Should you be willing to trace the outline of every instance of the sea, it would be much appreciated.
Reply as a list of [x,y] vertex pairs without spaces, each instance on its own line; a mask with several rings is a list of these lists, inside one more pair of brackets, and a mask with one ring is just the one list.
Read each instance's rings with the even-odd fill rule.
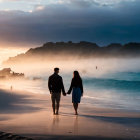
[[[100,58],[93,59],[85,59],[73,60],[54,62],[46,62],[42,64],[35,65],[35,63],[28,66],[24,65],[20,66],[13,66],[11,70],[18,72],[24,72],[25,74],[26,80],[16,80],[14,81],[10,80],[4,81],[0,81],[0,86],[5,88],[9,88],[12,86],[14,91],[14,89],[24,90],[32,92],[36,94],[49,94],[48,87],[48,78],[53,72],[53,68],[56,66],[60,68],[60,73],[58,74],[62,76],[66,92],[67,92],[70,86],[71,80],[73,76],[73,71],[78,70],[81,76],[83,82],[84,92],[84,96],[82,97],[81,104],[89,106],[114,109],[125,110],[129,111],[140,112],[140,59],[122,59],[118,58],[106,59],[98,59]],[[69,95],[71,99],[71,95]]]

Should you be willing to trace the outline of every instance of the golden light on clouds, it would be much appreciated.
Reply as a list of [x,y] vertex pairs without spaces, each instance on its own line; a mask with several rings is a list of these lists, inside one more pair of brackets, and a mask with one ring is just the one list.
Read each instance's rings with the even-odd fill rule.
[[44,9],[46,7],[42,5],[39,6],[37,6],[35,10],[38,10],[39,11]]

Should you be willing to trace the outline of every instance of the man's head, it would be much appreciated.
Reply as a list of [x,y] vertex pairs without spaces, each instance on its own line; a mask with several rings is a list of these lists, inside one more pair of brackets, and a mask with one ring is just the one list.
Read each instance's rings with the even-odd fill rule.
[[57,75],[59,72],[59,68],[54,68],[54,71]]

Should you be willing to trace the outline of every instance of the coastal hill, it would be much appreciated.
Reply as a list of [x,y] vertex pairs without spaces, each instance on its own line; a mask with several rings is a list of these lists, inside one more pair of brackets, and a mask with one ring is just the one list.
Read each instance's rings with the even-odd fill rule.
[[4,64],[13,63],[19,62],[27,60],[27,61],[34,60],[45,60],[52,59],[50,60],[57,59],[61,59],[63,58],[68,59],[71,57],[81,58],[81,57],[85,58],[90,57],[106,57],[104,58],[111,57],[140,57],[140,43],[130,43],[122,45],[123,44],[114,43],[107,46],[103,46],[101,47],[94,43],[82,41],[78,43],[74,43],[70,41],[68,42],[55,42],[57,43],[49,42],[46,43],[40,47],[34,48],[29,49],[25,54],[20,54],[14,57],[10,57],[7,61],[4,62]]

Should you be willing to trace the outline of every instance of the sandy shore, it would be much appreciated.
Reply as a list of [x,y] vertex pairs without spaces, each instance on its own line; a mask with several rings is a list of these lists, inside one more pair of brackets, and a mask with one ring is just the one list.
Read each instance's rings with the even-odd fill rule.
[[140,114],[135,112],[131,112],[102,108],[96,108],[93,106],[86,105],[81,103],[79,110],[79,115],[75,117],[71,101],[71,96],[63,97],[62,95],[60,111],[60,115],[54,116],[52,113],[50,95],[43,95],[31,93],[24,91],[12,91],[0,90],[0,130],[9,133],[13,133],[19,135],[33,138],[42,140],[49,139],[113,139],[140,139]]

